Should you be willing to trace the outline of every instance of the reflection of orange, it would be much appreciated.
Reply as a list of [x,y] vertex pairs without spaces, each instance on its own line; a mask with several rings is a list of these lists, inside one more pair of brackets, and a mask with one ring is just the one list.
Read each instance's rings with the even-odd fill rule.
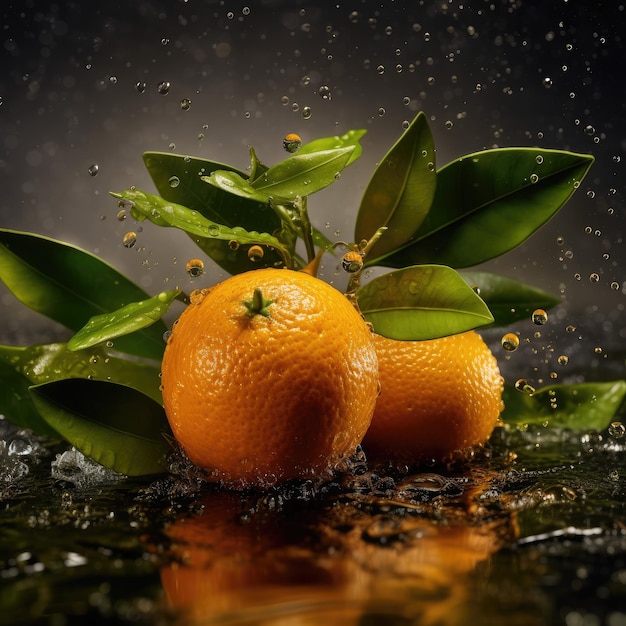
[[[359,624],[365,614],[398,615],[419,619],[420,624],[455,625],[461,623],[467,590],[466,574],[512,539],[512,528],[508,519],[481,525],[440,526],[420,516],[401,515],[397,517],[370,515],[349,503],[320,510],[320,519],[312,519],[309,506],[294,512],[264,511],[250,512],[256,501],[241,494],[219,492],[205,498],[203,515],[179,520],[168,529],[174,562],[161,568],[161,578],[170,606],[181,611],[184,624],[256,624],[270,626],[322,624],[326,626]],[[398,525],[400,539],[384,543],[372,539],[384,523],[390,521]]]
[[378,392],[377,361],[370,330],[347,298],[334,287],[306,273],[288,270],[260,269],[232,276],[205,292],[193,292],[190,303],[172,330],[162,363],[163,401],[173,433],[191,461],[235,486],[252,483],[272,484],[288,478],[316,475],[354,453],[370,423]]

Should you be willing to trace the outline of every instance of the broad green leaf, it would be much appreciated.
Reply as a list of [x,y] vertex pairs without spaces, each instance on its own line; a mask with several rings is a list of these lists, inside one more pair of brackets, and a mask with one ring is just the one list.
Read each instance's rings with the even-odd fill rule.
[[303,197],[310,195],[328,186],[337,180],[350,160],[355,149],[354,145],[348,147],[294,155],[269,168],[263,175],[255,180],[252,184],[257,191],[277,199],[285,198],[292,201],[297,196]]
[[181,292],[177,290],[163,292],[146,300],[128,304],[114,312],[95,316],[67,342],[67,350],[74,351],[89,348],[131,333],[151,325],[162,318],[169,309],[171,305]]
[[484,272],[469,272],[459,272],[464,280],[473,288],[477,289],[480,296],[486,303],[494,317],[494,326],[505,326],[520,320],[529,319],[535,309],[549,309],[559,304],[560,298],[530,285],[496,274]]
[[[89,319],[95,315],[115,310],[129,303],[149,297],[144,291],[111,266],[95,256],[77,247],[38,235],[0,228],[0,277],[17,299],[30,308],[49,317],[75,331],[79,330]],[[162,336],[166,329],[164,323],[157,323],[151,327],[120,339],[115,346],[118,350],[139,356],[157,360],[161,359],[164,347]]]
[[267,204],[265,200],[259,201],[245,197],[234,197],[232,193],[227,193],[203,181],[215,171],[232,172],[245,180],[246,175],[237,169],[225,164],[192,157],[158,152],[146,152],[143,156],[144,162],[161,196],[166,200],[186,207],[197,212],[213,222],[231,227],[239,226],[247,230],[272,233],[280,227],[280,219]]
[[545,386],[530,395],[506,386],[504,396],[505,409],[501,417],[507,423],[523,425],[536,425],[580,431],[603,430],[610,424],[626,397],[626,381],[620,380],[612,382]]
[[[288,197],[282,198],[257,190],[248,180],[237,173],[229,171],[218,170],[213,172],[208,176],[202,177],[202,181],[218,189],[222,192],[226,193],[260,203],[269,204],[273,197],[278,202],[282,201],[289,202]],[[261,178],[266,175],[267,171],[261,174]]]
[[[156,225],[174,227],[188,233],[199,247],[225,269],[232,273],[236,273],[260,267],[282,266],[293,267],[293,261],[290,250],[277,238],[267,233],[248,231],[238,226],[230,227],[212,222],[197,212],[178,204],[169,202],[162,198],[139,190],[127,190],[117,194],[111,194],[130,204],[132,217],[140,221],[148,219]],[[256,261],[250,259],[248,255],[251,246],[263,246],[263,258]]]
[[2,382],[0,386],[0,414],[4,415],[6,419],[21,428],[27,428],[40,435],[55,439],[61,439],[60,435],[42,418],[34,405],[29,393],[30,381],[10,364],[0,358],[0,375]]
[[556,213],[573,194],[588,171],[594,160],[592,156],[563,151],[532,148],[502,148],[466,155],[444,166],[437,174],[437,188],[430,211],[419,228],[407,243],[391,253],[367,260],[367,265],[379,265],[399,267],[425,262],[439,263],[458,268],[473,266],[498,256],[521,244]]
[[362,147],[359,141],[366,133],[367,131],[363,129],[357,130],[350,130],[342,136],[335,136],[316,139],[303,145],[298,151],[299,156],[300,155],[340,148],[355,147],[346,165],[349,165],[359,158],[362,153]]
[[377,257],[392,252],[409,241],[426,216],[431,206],[435,192],[437,177],[435,170],[435,150],[433,138],[425,115],[420,112],[407,129],[378,165],[366,189],[359,208],[355,229],[355,241],[368,240],[382,225],[387,227],[386,232],[371,250],[370,256]]
[[64,342],[24,347],[0,345],[0,370],[4,383],[0,388],[0,413],[4,415],[12,422],[22,427],[28,428],[39,434],[59,437],[41,417],[34,406],[29,391],[29,386],[70,378],[81,378],[114,382],[127,385],[149,396],[156,402],[162,403],[160,388],[160,368],[133,360],[123,359],[107,350],[99,348],[76,352],[68,351]]
[[356,294],[359,307],[366,320],[373,324],[375,332],[387,337],[400,340],[427,340],[458,333],[489,324],[494,320],[484,302],[460,276],[456,271],[444,266],[424,265],[406,268],[380,276],[357,290]]
[[129,387],[114,383],[81,379],[68,379],[30,387],[35,406],[49,425],[80,451],[105,467],[130,476],[150,475],[167,471],[166,456],[170,448],[165,437],[170,432],[163,408],[152,399]]

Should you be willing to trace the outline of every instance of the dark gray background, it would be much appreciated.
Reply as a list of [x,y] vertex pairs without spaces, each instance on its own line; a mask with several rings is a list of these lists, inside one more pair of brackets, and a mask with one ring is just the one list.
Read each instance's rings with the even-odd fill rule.
[[[564,305],[551,313],[548,327],[518,326],[529,345],[514,356],[519,367],[555,370],[554,358],[563,352],[572,355],[569,372],[590,367],[600,357],[589,345],[622,351],[626,338],[625,321],[624,189],[625,91],[623,79],[625,6],[620,1],[592,4],[579,0],[541,2],[505,0],[453,2],[328,2],[171,0],[63,2],[15,1],[3,8],[0,85],[0,226],[34,232],[71,242],[102,256],[153,293],[177,284],[190,288],[183,264],[198,253],[183,234],[146,225],[131,251],[120,244],[124,233],[137,225],[116,220],[117,205],[107,192],[134,186],[154,191],[140,158],[143,151],[154,150],[196,155],[246,168],[251,144],[266,164],[284,158],[282,136],[296,131],[306,140],[366,127],[363,157],[330,189],[311,198],[310,211],[316,225],[349,240],[359,200],[375,164],[402,132],[402,123],[422,110],[429,116],[437,147],[438,166],[467,152],[498,146],[537,146],[593,153],[598,160],[576,196],[543,230],[518,249],[484,268],[524,280],[564,296]],[[29,313],[3,289],[1,337],[11,341],[45,337],[49,322]],[[335,261],[327,259],[323,277],[333,281]],[[168,95],[157,93],[161,80],[172,83]],[[209,264],[207,283],[223,276]],[[327,84],[333,98],[325,101],[317,90]],[[180,110],[184,97],[193,101],[188,111]],[[94,163],[100,168],[96,177],[87,172]],[[146,82],[144,94],[135,89],[137,82]],[[304,106],[312,109],[309,120],[302,117]],[[601,277],[596,284],[588,279],[593,272]],[[576,334],[564,332],[569,324],[576,326]]]

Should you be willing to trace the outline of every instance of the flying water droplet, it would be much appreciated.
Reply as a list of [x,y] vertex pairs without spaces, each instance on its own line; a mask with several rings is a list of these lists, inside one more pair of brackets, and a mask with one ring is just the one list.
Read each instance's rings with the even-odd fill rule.
[[136,243],[137,239],[137,234],[132,231],[128,231],[123,237],[122,242],[124,246],[128,248],[132,248]]
[[548,315],[546,311],[542,309],[536,309],[532,314],[531,318],[533,323],[537,325],[545,325],[548,320]]
[[293,154],[299,150],[302,145],[302,140],[300,136],[294,133],[289,133],[284,137],[283,142],[283,148],[288,152]]
[[616,439],[622,439],[626,434],[626,428],[621,421],[615,421],[610,424],[608,431],[610,436]]
[[307,120],[311,118],[312,112],[311,107],[307,106],[304,106],[301,114],[303,119]]
[[319,87],[318,93],[322,99],[326,100],[330,100],[332,99],[332,95],[330,89],[327,85],[323,85]]
[[566,355],[562,355],[558,357],[557,361],[559,365],[564,366],[568,364],[569,362],[569,357]]
[[359,271],[363,268],[363,257],[361,253],[355,250],[351,250],[344,254],[342,258],[341,263],[343,270],[349,273],[355,273]]
[[234,251],[239,249],[240,245],[238,241],[234,240],[230,240],[228,243],[228,247],[232,250]]
[[531,395],[536,391],[534,387],[524,378],[520,378],[515,382],[515,386],[516,390]]
[[200,276],[204,273],[204,262],[200,259],[194,258],[189,260],[186,264],[186,271],[190,278],[196,278]]
[[180,101],[180,106],[181,110],[186,111],[188,111],[191,107],[192,102],[190,98],[185,98]]
[[249,248],[247,253],[249,260],[255,263],[260,261],[264,256],[264,251],[262,247],[258,245],[254,245]]
[[89,165],[88,171],[89,175],[93,177],[97,175],[99,171],[99,166],[98,164],[94,164],[90,166]]
[[138,81],[135,85],[135,89],[140,93],[145,93],[145,92],[147,88],[147,83],[144,81]]
[[158,84],[157,89],[158,93],[162,95],[167,95],[169,92],[171,85],[168,81],[163,81]]
[[501,340],[501,344],[504,350],[511,352],[515,351],[519,346],[519,339],[517,335],[513,333],[508,333],[503,336]]

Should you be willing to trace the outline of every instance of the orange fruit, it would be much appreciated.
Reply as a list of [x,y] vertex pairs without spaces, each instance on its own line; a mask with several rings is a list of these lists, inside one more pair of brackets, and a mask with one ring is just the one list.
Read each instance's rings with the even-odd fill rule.
[[363,446],[368,457],[377,460],[391,460],[407,463],[434,459],[438,461],[444,460],[456,452],[470,449],[484,443],[492,433],[502,409],[503,380],[495,357],[478,333],[472,331],[429,341],[397,341],[374,334],[374,341],[379,362],[379,376],[381,389],[371,426],[364,439]]
[[205,292],[192,294],[192,301],[174,326],[162,362],[162,387],[165,410],[174,435],[191,461],[233,486],[266,485],[296,477],[315,477],[354,452],[370,424],[378,392],[377,361],[371,332],[347,298],[330,285],[306,273],[283,269],[258,269],[231,277]]

